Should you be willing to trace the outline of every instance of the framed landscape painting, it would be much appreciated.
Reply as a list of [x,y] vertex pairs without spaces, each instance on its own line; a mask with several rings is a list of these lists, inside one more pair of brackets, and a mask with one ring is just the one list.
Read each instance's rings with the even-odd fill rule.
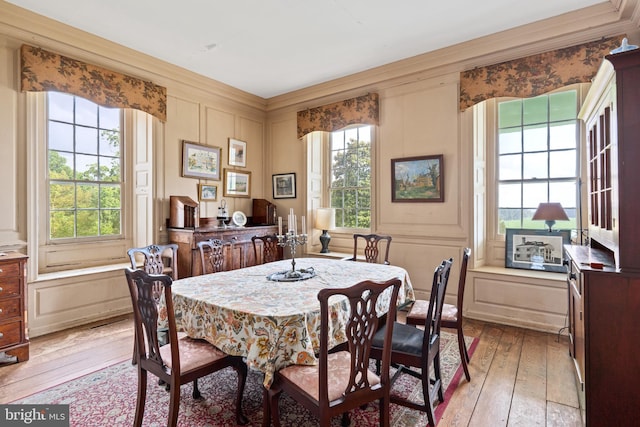
[[217,201],[217,185],[202,184],[198,184],[198,193],[200,201]]
[[443,155],[411,157],[395,159],[391,159],[392,197],[392,202],[444,202],[444,188]]
[[220,180],[220,157],[221,149],[218,147],[207,146],[183,140],[183,152],[182,177],[201,178],[215,180]]
[[564,259],[564,252],[563,245],[570,243],[570,230],[556,230],[552,231],[537,229],[510,229],[506,229],[505,252],[505,267],[510,268],[566,273],[566,268],[563,263]]
[[296,173],[287,173],[285,174],[276,174],[272,175],[273,183],[273,199],[296,198]]
[[223,197],[250,197],[250,184],[251,172],[240,171],[225,169],[224,172],[224,188]]
[[229,138],[228,163],[231,167],[232,166],[246,167],[246,158],[247,142],[231,138]]

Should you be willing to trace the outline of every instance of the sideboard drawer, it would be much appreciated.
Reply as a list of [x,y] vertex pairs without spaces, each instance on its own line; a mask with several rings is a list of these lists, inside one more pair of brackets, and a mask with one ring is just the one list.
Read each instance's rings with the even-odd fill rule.
[[12,298],[10,299],[6,299],[0,300],[0,322],[4,321],[8,319],[21,316],[21,300],[18,298]]
[[15,263],[0,263],[0,280],[1,282],[3,278],[20,276],[21,272],[19,264]]
[[0,300],[21,295],[21,289],[22,289],[20,277],[14,277],[12,278],[0,278]]
[[21,331],[23,330],[23,324],[21,320],[16,321],[4,324],[0,324],[0,347],[10,346],[16,344],[20,343],[22,339]]

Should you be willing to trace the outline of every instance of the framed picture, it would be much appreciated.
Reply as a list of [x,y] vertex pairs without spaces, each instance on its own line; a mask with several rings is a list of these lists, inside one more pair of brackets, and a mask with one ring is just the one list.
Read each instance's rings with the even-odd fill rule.
[[229,138],[228,163],[231,167],[232,166],[246,167],[246,153],[247,143],[243,141],[231,138]]
[[224,171],[224,188],[223,197],[250,197],[250,184],[251,174],[250,172],[230,170],[225,168]]
[[276,174],[272,175],[273,185],[273,198],[276,199],[292,198],[296,198],[296,173],[287,173],[285,174]]
[[217,185],[202,184],[198,184],[198,195],[200,201],[217,201]]
[[220,157],[221,149],[218,147],[207,146],[183,140],[182,177],[201,178],[216,180],[220,180]]
[[552,231],[537,229],[510,229],[506,229],[505,254],[505,267],[512,268],[566,273],[566,268],[563,264],[564,256],[563,244],[570,244],[570,230],[564,230]]
[[411,157],[396,159],[391,159],[392,197],[392,202],[444,202],[444,178],[443,155]]

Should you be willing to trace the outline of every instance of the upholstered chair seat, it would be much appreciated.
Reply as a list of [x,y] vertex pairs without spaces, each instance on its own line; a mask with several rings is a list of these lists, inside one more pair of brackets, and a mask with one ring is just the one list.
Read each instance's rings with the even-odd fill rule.
[[[186,374],[195,369],[207,364],[214,363],[228,356],[211,344],[206,341],[197,339],[193,339],[186,336],[178,337],[178,347],[180,355],[180,373]],[[168,344],[160,347],[160,354],[164,363],[168,367],[172,369],[171,346]]]
[[[328,354],[328,393],[329,401],[334,401],[340,398],[343,394],[348,385],[351,368],[351,354],[345,351]],[[279,371],[279,374],[287,378],[291,383],[295,384],[301,389],[308,393],[315,400],[319,400],[319,386],[320,378],[318,365],[291,365]],[[380,383],[380,378],[372,371],[368,371],[367,375],[370,385],[374,386]]]

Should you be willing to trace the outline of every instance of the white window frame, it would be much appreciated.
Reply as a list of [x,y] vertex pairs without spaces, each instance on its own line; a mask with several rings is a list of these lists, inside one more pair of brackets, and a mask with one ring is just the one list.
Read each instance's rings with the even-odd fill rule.
[[[473,109],[474,123],[473,140],[475,156],[474,163],[474,211],[474,246],[477,253],[485,255],[477,260],[482,264],[489,266],[504,267],[505,245],[505,234],[500,233],[498,227],[498,167],[497,163],[498,113],[498,102],[508,98],[493,98],[475,105]],[[580,178],[584,183],[584,152],[581,148],[584,140],[584,126],[579,122],[580,142],[578,149]],[[579,103],[581,106],[590,85],[585,83],[568,86],[560,90],[576,90]],[[584,224],[585,211],[579,207],[584,201],[579,193],[577,214]],[[484,212],[478,211],[484,207]]]
[[130,109],[124,109],[121,134],[122,156],[122,193],[121,235],[90,238],[65,239],[64,241],[49,241],[48,230],[48,207],[47,156],[48,150],[47,139],[47,100],[45,92],[28,92],[27,97],[27,152],[28,162],[27,175],[28,197],[28,238],[30,261],[30,275],[34,280],[32,272],[38,274],[108,265],[126,261],[126,252],[132,241],[132,187],[131,170],[127,166],[132,154],[132,126],[133,114]]

